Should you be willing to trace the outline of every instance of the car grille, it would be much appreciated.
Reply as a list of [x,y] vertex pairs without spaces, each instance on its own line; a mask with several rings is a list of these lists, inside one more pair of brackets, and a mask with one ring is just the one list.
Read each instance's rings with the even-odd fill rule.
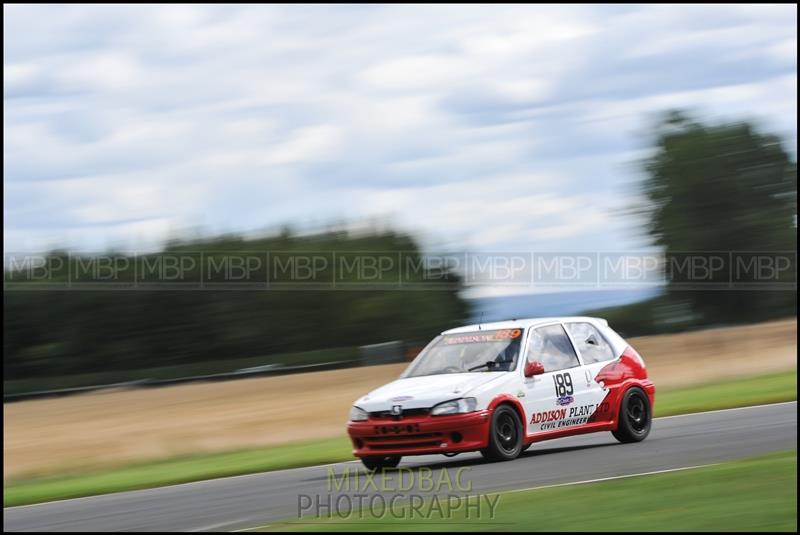
[[[385,450],[389,449],[394,450],[406,448],[410,449],[424,447],[434,447],[439,446],[442,442],[442,433],[437,432],[427,433],[405,433],[402,431],[396,435],[392,429],[387,429],[386,434],[376,436],[364,437],[363,440],[366,447],[373,450]],[[375,426],[378,427],[390,428],[393,426]]]
[[370,412],[369,415],[372,418],[382,419],[385,418],[400,419],[408,417],[424,416],[430,414],[430,408],[418,408],[416,409],[404,409],[401,416],[399,418],[391,414],[391,411],[384,411]]

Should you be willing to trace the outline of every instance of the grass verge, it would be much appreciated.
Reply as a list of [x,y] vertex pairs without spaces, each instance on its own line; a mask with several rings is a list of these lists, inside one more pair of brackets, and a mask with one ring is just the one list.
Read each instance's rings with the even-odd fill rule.
[[659,391],[657,386],[655,408],[654,412],[656,417],[764,404],[783,402],[797,399],[797,371],[793,371],[731,380],[678,389]]
[[[349,440],[343,436],[302,443],[182,457],[107,469],[103,471],[75,473],[67,472],[46,476],[4,481],[4,506],[10,506],[154,487],[221,477],[352,460]],[[796,399],[796,371],[660,392],[657,392],[655,416],[663,416],[792,400]]]
[[355,511],[345,519],[337,517],[303,521],[287,521],[265,526],[263,530],[334,531],[452,531],[528,531],[532,529],[549,532],[574,531],[788,531],[797,532],[796,450],[782,453],[683,471],[625,478],[609,481],[489,495],[495,501],[495,509],[486,506],[468,511],[463,501],[450,507],[442,499],[443,509],[432,507],[433,500],[415,510],[398,504],[394,511],[378,506],[376,510]]

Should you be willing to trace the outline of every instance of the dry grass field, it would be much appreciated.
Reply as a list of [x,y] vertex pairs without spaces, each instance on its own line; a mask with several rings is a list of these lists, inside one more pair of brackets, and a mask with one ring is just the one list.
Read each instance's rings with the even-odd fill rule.
[[[389,365],[161,388],[107,391],[70,397],[4,404],[4,479],[70,468],[81,469],[154,459],[184,454],[218,451],[344,435],[345,423],[351,402],[366,392],[397,377],[405,364]],[[629,340],[646,359],[650,374],[658,388],[670,388],[732,377],[763,374],[794,369],[797,363],[796,318],[750,326],[710,330],[685,334],[644,337]]]

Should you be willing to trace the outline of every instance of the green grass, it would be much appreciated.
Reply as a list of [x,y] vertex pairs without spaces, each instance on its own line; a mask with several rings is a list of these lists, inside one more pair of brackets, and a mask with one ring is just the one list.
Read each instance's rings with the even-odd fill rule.
[[463,507],[438,511],[422,506],[413,516],[409,508],[398,507],[393,514],[374,514],[368,509],[354,513],[348,518],[328,518],[287,521],[265,526],[264,530],[337,531],[453,531],[623,531],[797,531],[796,450],[782,453],[694,469],[593,483],[490,495],[497,501],[493,516],[488,506],[467,516]]
[[95,473],[64,473],[51,477],[40,477],[8,482],[4,487],[4,506],[18,505],[76,497],[147,488],[214,478],[336,462],[352,459],[349,438],[340,437],[294,444],[250,449],[219,453],[174,458],[161,461],[137,464]]
[[[352,459],[349,439],[342,437],[303,443],[183,457],[88,472],[78,473],[74,470],[51,475],[4,482],[4,506],[19,505],[68,498],[154,487],[213,478],[342,461]],[[657,393],[655,416],[662,416],[791,400],[796,399],[796,371],[762,376]]]
[[654,413],[656,417],[763,404],[775,403],[797,399],[797,375],[796,371],[744,378],[673,390],[659,391],[657,387]]

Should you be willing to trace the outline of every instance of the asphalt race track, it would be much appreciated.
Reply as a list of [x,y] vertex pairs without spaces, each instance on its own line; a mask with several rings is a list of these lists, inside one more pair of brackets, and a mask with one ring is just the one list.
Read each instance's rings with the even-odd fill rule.
[[[472,494],[490,490],[526,488],[695,466],[795,448],[797,440],[797,403],[779,404],[656,419],[650,436],[643,443],[626,445],[618,444],[609,433],[578,436],[536,444],[515,461],[503,463],[484,463],[478,454],[465,454],[452,458],[429,456],[404,459],[400,467],[430,466],[435,480],[439,469],[448,469],[454,481],[456,468],[466,467],[462,477],[472,482]],[[332,467],[340,475],[343,470],[360,468],[360,464],[340,463],[336,465],[287,470],[212,480],[173,486],[4,509],[4,530],[51,531],[174,530],[232,530],[261,526],[279,519],[297,518],[299,495],[329,494],[327,472]]]

